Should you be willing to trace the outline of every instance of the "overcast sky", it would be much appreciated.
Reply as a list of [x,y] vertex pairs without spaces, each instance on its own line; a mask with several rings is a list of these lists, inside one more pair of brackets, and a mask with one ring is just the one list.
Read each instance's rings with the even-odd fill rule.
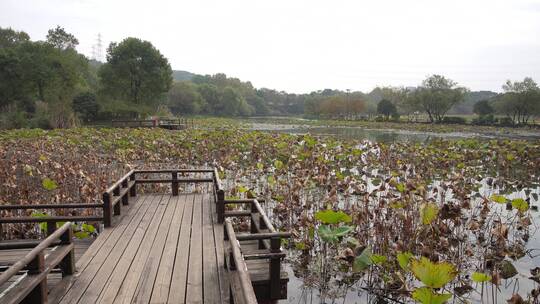
[[429,74],[442,74],[473,90],[499,90],[506,79],[520,80],[529,75],[540,83],[540,0],[357,0],[353,1],[277,0],[216,1],[60,0],[0,0],[0,27],[10,27],[27,32],[33,40],[44,40],[48,29],[61,25],[80,40],[78,50],[90,57],[99,32],[104,38],[103,54],[108,43],[132,36],[151,41],[169,60],[172,68],[202,74],[224,73],[251,82],[257,87],[265,87],[299,93],[328,88],[369,91],[379,85],[416,86]]

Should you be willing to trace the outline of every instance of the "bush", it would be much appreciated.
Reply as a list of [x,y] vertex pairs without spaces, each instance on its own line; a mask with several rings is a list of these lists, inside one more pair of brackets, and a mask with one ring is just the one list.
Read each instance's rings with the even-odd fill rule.
[[508,117],[503,117],[498,119],[498,125],[503,126],[514,126],[514,122],[513,122],[512,118]]
[[4,114],[2,119],[1,120],[2,122],[0,127],[4,129],[17,129],[22,128],[27,126],[28,121],[27,121],[25,113],[21,111],[11,111]]
[[84,92],[74,97],[72,107],[75,112],[86,122],[88,122],[96,119],[98,115],[99,109],[99,104],[97,103],[97,99],[95,94],[91,92]]
[[375,117],[374,121],[377,122],[383,122],[387,120],[382,116],[378,116],[376,117]]
[[447,116],[443,118],[442,123],[449,124],[466,124],[466,119],[465,119],[461,117],[451,116]]
[[472,120],[472,124],[477,125],[495,125],[497,121],[498,120],[494,118],[493,114],[490,114],[486,115],[482,115],[477,118],[475,118]]

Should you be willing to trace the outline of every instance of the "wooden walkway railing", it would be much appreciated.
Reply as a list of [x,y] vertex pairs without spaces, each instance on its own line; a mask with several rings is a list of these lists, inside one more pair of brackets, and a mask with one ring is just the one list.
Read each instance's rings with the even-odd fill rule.
[[[288,238],[292,235],[287,232],[280,232],[276,230],[257,199],[225,199],[225,193],[217,169],[165,169],[163,170],[131,170],[108,188],[102,195],[103,203],[87,204],[28,205],[8,205],[0,206],[0,210],[82,208],[103,209],[103,216],[58,216],[36,217],[0,217],[0,228],[2,223],[33,223],[46,222],[48,238],[39,243],[35,241],[17,242],[18,245],[7,243],[0,243],[0,249],[19,248],[35,248],[25,257],[0,277],[0,285],[13,275],[26,266],[30,268],[30,274],[36,273],[40,274],[40,282],[44,282],[50,267],[54,267],[60,263],[65,274],[72,274],[74,269],[71,221],[103,221],[105,227],[112,227],[114,216],[121,215],[123,206],[129,205],[131,197],[137,196],[137,185],[156,183],[170,183],[172,196],[178,196],[180,183],[211,183],[212,187],[218,224],[223,224],[225,247],[224,245],[225,266],[229,274],[231,299],[235,303],[256,303],[256,299],[277,300],[286,297],[286,280],[284,285],[281,262],[286,255],[281,248],[282,238]],[[268,282],[255,287],[250,278],[249,263],[253,260],[268,260]],[[52,245],[61,246],[60,257],[55,254],[48,261],[37,261],[42,250]],[[247,217],[251,227],[248,232],[235,230],[235,222]],[[227,210],[226,206],[237,206],[239,205],[248,206],[247,210]],[[32,284],[23,286],[30,293],[37,279],[32,275]],[[194,173],[207,176],[205,177],[192,177],[188,178],[178,176]],[[69,221],[57,230],[57,223]],[[22,299],[23,291],[16,299]],[[32,290],[31,298],[37,297]],[[148,179],[149,175],[159,175]],[[40,298],[44,296],[36,291]],[[163,178],[164,174],[171,177]],[[38,301],[34,303],[46,303]]]
[[117,128],[137,128],[135,127],[144,128],[152,128],[157,127],[176,130],[181,129],[192,128],[194,125],[194,120],[186,118],[177,118],[173,119],[165,119],[143,120],[112,120],[111,123],[112,127]]
[[[75,261],[73,239],[72,222],[66,222],[57,230],[50,235],[36,246],[31,251],[0,275],[0,285],[5,283],[15,276],[20,274],[24,271],[16,286],[3,292],[1,298],[1,303],[47,303],[48,288],[47,285],[47,275],[55,268],[60,268],[63,276],[73,275],[75,271]],[[45,257],[44,250],[52,246],[57,246]]]
[[[269,292],[265,292],[264,298],[274,300],[281,299],[286,294],[281,283],[281,261],[287,255],[281,248],[281,238],[290,238],[291,234],[287,232],[277,232],[257,199],[225,200],[225,194],[217,169],[166,169],[164,170],[134,170],[130,172],[108,189],[104,194],[104,201],[107,205],[107,216],[111,217],[110,209],[119,210],[113,214],[120,214],[118,202],[128,202],[128,192],[136,196],[136,184],[161,183],[171,183],[172,196],[178,195],[179,183],[213,183],[214,193],[218,222],[225,224],[224,237],[228,244],[227,254],[229,263],[227,264],[228,270],[233,279],[231,279],[231,294],[234,299],[234,303],[254,303],[249,301],[255,293],[248,275],[246,271],[247,267],[245,261],[259,259],[269,259]],[[250,229],[249,233],[236,234],[232,220],[230,219],[236,217],[249,217],[250,223]],[[254,254],[243,254],[240,241],[251,241],[258,241],[258,251]],[[210,173],[212,177],[200,178],[179,178],[178,173]],[[141,179],[137,176],[141,174],[171,174],[170,178]],[[234,211],[226,211],[226,205],[239,205],[246,204],[250,206],[250,210]],[[105,219],[104,223],[109,223],[110,219]]]

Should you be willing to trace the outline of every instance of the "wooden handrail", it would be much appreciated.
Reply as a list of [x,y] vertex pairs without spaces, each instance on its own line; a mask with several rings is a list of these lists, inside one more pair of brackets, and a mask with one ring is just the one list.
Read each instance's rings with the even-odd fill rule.
[[[223,202],[225,202],[225,204],[252,204],[254,200],[255,199],[227,199]],[[256,198],[259,203],[264,203],[266,202],[265,199]]]
[[110,193],[120,186],[123,181],[129,179],[134,172],[134,170],[131,170],[121,178],[108,188],[107,189],[105,192]]
[[220,179],[218,170],[216,169],[218,168],[214,168],[213,173],[213,175],[215,187],[217,191],[222,190],[223,190],[221,179]]
[[44,240],[21,259],[14,264],[10,267],[4,272],[0,276],[0,286],[6,282],[13,276],[25,268],[25,266],[32,262],[41,252],[47,248],[54,242],[61,238],[64,234],[72,229],[72,222],[67,222],[58,229]]
[[275,232],[273,233],[257,233],[253,234],[249,233],[243,234],[239,234],[236,236],[239,241],[250,240],[262,240],[276,238],[289,238],[291,237],[291,233],[287,232]]
[[42,209],[66,209],[89,208],[102,208],[104,204],[100,203],[93,203],[89,204],[81,203],[77,203],[75,204],[38,204],[34,205],[28,204],[20,205],[22,204],[14,205],[0,205],[0,210],[13,210]]
[[[235,234],[235,242],[254,240],[258,241],[259,245],[259,249],[264,249],[268,251],[258,252],[243,256],[244,261],[255,259],[269,259],[269,272],[270,276],[269,296],[271,300],[276,300],[282,298],[281,281],[281,260],[286,256],[285,252],[281,249],[281,242],[282,238],[290,238],[292,233],[286,232],[277,232],[257,199],[236,199],[234,200],[223,200],[222,205],[229,204],[250,204],[250,210],[237,210],[224,212],[224,216],[228,217],[225,221],[226,225],[233,229],[231,223],[230,217],[240,217],[249,216],[251,224],[250,233]],[[230,234],[229,232],[225,237],[227,238]],[[240,242],[237,246],[240,247]]]
[[202,178],[182,179],[178,179],[174,180],[173,178],[169,179],[136,179],[136,183],[140,184],[151,183],[170,183],[174,181],[178,182],[179,183],[200,183],[213,182],[213,178]]
[[138,169],[134,170],[135,175],[136,174],[158,173],[175,173],[173,172],[182,173],[211,173],[215,170],[213,169],[155,169],[149,170],[141,169]]
[[231,252],[231,263],[233,263],[232,267],[228,267],[230,271],[234,271],[238,274],[240,281],[242,295],[242,299],[239,300],[243,303],[257,303],[256,296],[252,284],[245,262],[240,249],[240,246],[235,234],[234,229],[230,220],[226,218],[225,223],[225,229],[229,240]]
[[0,218],[0,224],[11,223],[30,223],[53,222],[76,221],[101,221],[104,217],[94,216],[45,216],[41,217],[4,217]]

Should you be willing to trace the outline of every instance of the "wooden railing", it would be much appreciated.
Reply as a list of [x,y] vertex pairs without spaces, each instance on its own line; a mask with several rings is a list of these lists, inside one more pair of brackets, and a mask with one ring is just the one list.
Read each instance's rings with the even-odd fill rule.
[[[179,183],[212,183],[218,222],[224,224],[224,237],[229,245],[225,253],[229,257],[227,267],[235,286],[230,290],[235,303],[256,303],[254,290],[247,270],[246,261],[256,259],[269,259],[270,299],[281,299],[281,263],[286,254],[281,248],[281,238],[289,238],[292,234],[285,232],[278,232],[274,227],[257,199],[240,199],[235,200],[225,199],[224,191],[218,170],[214,169],[172,169],[150,170],[133,170],[108,189],[109,196],[116,190],[116,198],[109,201],[118,203],[129,192],[136,196],[136,185],[154,183],[170,183],[173,197],[178,195]],[[250,217],[250,233],[236,233],[231,217]],[[239,241],[257,240],[259,249],[256,253],[244,253]],[[237,205],[246,204],[250,205],[250,210],[232,211],[226,211],[226,205]],[[178,178],[180,173],[208,173],[210,177]],[[170,174],[170,178],[138,178],[142,174]],[[132,186],[128,181],[134,182]]]
[[[47,303],[47,296],[48,292],[47,281],[47,275],[54,269],[58,267],[62,271],[62,276],[71,275],[75,273],[75,261],[72,226],[72,222],[66,222],[58,229],[34,247],[31,251],[1,274],[0,275],[0,285],[2,285],[18,274],[23,276],[17,280],[16,286],[9,288],[0,295],[0,303]],[[44,250],[52,246],[57,246],[46,255]],[[15,247],[18,248],[29,248],[27,247]]]
[[[224,205],[241,204],[250,204],[250,210],[232,211],[224,211],[225,223],[225,240],[229,240],[229,269],[232,273],[244,267],[245,261],[255,259],[269,259],[269,273],[270,287],[269,296],[270,300],[276,300],[282,298],[281,287],[281,261],[287,255],[281,248],[281,242],[282,238],[290,238],[291,234],[287,232],[278,232],[274,227],[257,199],[243,199],[225,200],[216,203]],[[249,217],[250,223],[250,233],[237,234],[233,228],[231,217]],[[248,241],[251,240],[257,240],[259,250],[255,253],[249,254],[242,254],[242,249],[239,241]],[[234,289],[232,289],[235,302],[237,297],[241,299],[248,296],[239,291],[239,294],[234,295]],[[239,275],[242,287],[247,283],[240,272],[236,275]],[[238,250],[242,256],[242,262],[235,256],[239,255]]]
[[[178,173],[214,173],[214,169],[159,169],[157,170],[132,170],[108,188],[103,194],[103,221],[105,227],[110,227],[114,216],[121,214],[121,205],[129,205],[129,198],[137,195],[137,184],[162,183],[171,183],[172,195],[177,197],[180,183],[191,183],[214,182],[214,178],[179,178]],[[171,178],[137,178],[142,174],[170,174]]]
[[163,119],[145,120],[112,120],[111,123],[112,127],[120,128],[131,127],[139,127],[143,128],[158,127],[170,129],[176,129],[194,127],[194,120],[186,118],[176,118],[172,119],[162,118]]
[[[4,216],[0,217],[0,238],[2,240],[3,224],[30,223],[47,223],[47,235],[51,235],[57,228],[57,223],[62,223],[67,221],[78,222],[84,222],[103,221],[103,216],[78,216],[74,215],[66,216],[61,216],[47,215],[45,216],[10,216],[12,217]],[[58,209],[98,209],[103,208],[103,203],[97,203],[87,204],[85,203],[80,203],[76,204],[40,204],[32,205],[28,204],[22,205],[21,204],[15,205],[0,205],[0,210],[8,210],[12,211],[17,210],[28,210],[30,209],[35,210]],[[0,250],[2,245],[0,242]]]

